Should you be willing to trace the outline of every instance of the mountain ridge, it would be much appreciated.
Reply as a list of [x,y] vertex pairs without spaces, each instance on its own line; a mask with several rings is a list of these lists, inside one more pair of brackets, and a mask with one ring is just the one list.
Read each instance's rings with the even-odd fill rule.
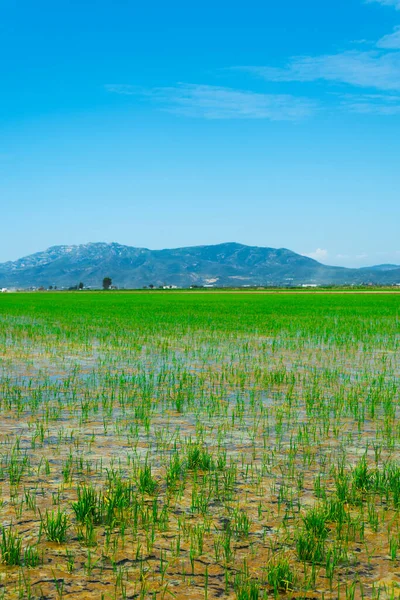
[[46,250],[0,264],[0,287],[15,287],[20,288],[57,286],[70,287],[82,281],[86,286],[101,287],[103,277],[110,276],[117,287],[136,288],[152,285],[156,287],[163,285],[186,287],[193,285],[209,285],[227,287],[250,286],[282,286],[307,284],[326,285],[352,285],[364,283],[381,284],[395,284],[400,282],[400,265],[379,265],[355,269],[321,264],[314,259],[296,253],[288,249],[246,245],[235,242],[154,250],[123,245],[116,242],[90,242],[85,244],[51,246]]

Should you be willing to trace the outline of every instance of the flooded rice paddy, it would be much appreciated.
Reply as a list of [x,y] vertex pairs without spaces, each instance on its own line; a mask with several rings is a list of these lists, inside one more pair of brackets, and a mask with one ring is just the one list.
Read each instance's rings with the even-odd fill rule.
[[265,598],[385,599],[400,598],[400,376],[399,295],[336,295],[186,294],[157,292],[149,294],[90,293],[14,294],[0,296],[0,598],[146,599],[253,600]]

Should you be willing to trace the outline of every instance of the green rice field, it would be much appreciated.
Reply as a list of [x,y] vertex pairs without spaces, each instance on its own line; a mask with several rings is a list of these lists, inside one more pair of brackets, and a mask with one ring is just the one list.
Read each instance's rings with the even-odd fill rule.
[[334,599],[400,599],[400,294],[370,293],[180,293],[6,293],[0,296],[0,598],[25,599],[261,600],[265,598]]

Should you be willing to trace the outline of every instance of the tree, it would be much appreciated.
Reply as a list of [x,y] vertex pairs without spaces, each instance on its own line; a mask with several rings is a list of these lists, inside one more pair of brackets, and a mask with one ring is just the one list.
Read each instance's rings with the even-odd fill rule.
[[81,290],[85,287],[84,286],[83,282],[80,282],[78,286],[78,289]]
[[112,279],[109,277],[104,277],[103,282],[103,288],[104,290],[108,290],[112,284]]

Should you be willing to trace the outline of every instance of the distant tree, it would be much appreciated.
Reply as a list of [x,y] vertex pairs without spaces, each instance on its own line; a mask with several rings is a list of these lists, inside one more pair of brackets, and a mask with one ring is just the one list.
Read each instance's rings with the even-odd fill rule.
[[52,290],[53,288],[53,287],[51,284],[49,287],[49,290]]
[[83,282],[80,282],[78,286],[78,289],[81,290],[85,287],[84,286]]
[[112,279],[109,277],[104,277],[103,282],[103,288],[104,290],[108,290],[112,284]]
[[154,287],[153,283],[152,285],[151,283],[148,287],[151,289],[155,288]]

